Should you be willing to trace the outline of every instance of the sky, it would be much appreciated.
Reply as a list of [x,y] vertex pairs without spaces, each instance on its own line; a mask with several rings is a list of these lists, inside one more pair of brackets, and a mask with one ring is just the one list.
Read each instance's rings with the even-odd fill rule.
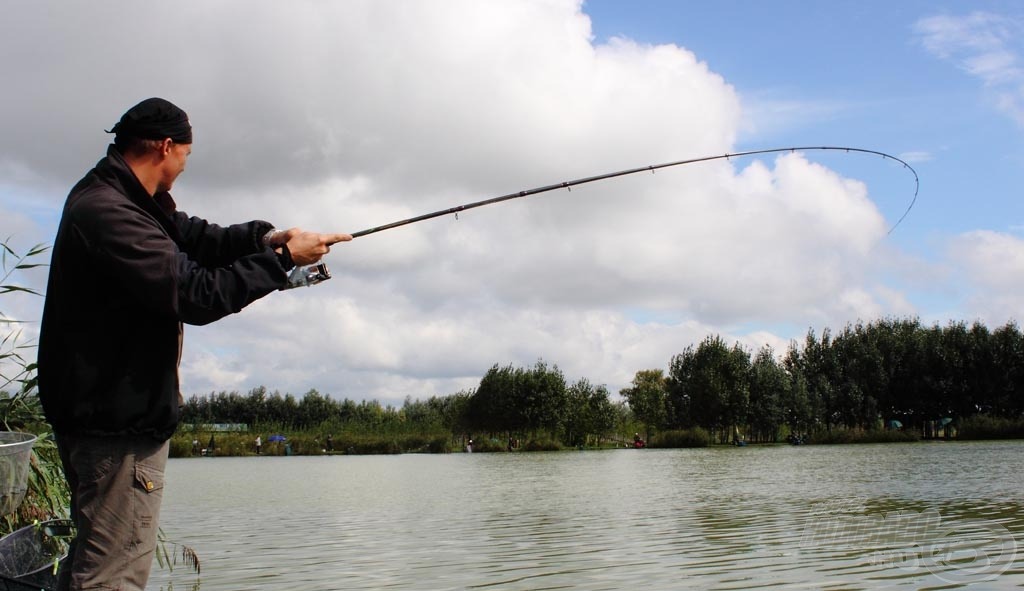
[[[918,318],[927,325],[980,321],[992,328],[1018,321],[1024,300],[1024,206],[1019,198],[1024,160],[1024,9],[1017,1],[802,1],[430,0],[91,2],[8,0],[0,27],[0,130],[0,234],[16,251],[52,242],[66,192],[105,154],[110,128],[128,107],[152,95],[167,98],[189,112],[195,140],[187,169],[171,191],[181,210],[224,225],[256,219],[323,232],[352,232],[498,195],[635,167],[750,150],[800,146],[845,146],[885,152],[913,166],[921,181],[896,161],[858,153],[808,151],[722,160],[634,175],[514,200],[370,235],[334,247],[325,259],[334,278],[317,286],[275,293],[212,325],[187,328],[180,383],[186,396],[256,388],[301,395],[312,389],[334,397],[394,404],[473,389],[491,366],[557,365],[570,382],[584,378],[617,394],[642,369],[667,369],[672,357],[714,334],[754,352],[768,345],[778,356],[807,335],[886,318]],[[22,321],[22,343],[36,338],[42,298],[4,295],[0,312]],[[45,268],[20,274],[18,281],[45,292]]]

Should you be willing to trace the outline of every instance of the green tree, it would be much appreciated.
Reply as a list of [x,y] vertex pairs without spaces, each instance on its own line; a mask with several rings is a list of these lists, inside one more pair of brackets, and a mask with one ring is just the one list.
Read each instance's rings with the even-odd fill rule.
[[510,365],[500,368],[496,363],[483,376],[477,388],[470,398],[466,407],[466,425],[469,430],[479,429],[488,432],[509,434],[523,430],[527,426],[519,403],[515,399],[515,388],[516,370]]
[[588,409],[590,425],[590,432],[596,439],[596,443],[600,445],[603,438],[613,430],[616,424],[618,413],[610,398],[610,393],[606,385],[598,385],[592,392],[588,402]]
[[599,445],[602,437],[614,427],[616,416],[615,410],[609,398],[609,392],[604,385],[594,386],[586,378],[582,378],[567,388],[567,406],[562,427],[563,443],[573,446],[586,445],[589,439],[594,438]]
[[708,411],[707,405],[709,401],[702,396],[698,396],[700,403],[704,405],[699,413],[694,414],[694,391],[696,384],[695,374],[697,369],[696,356],[696,348],[691,344],[681,353],[674,355],[670,361],[668,374],[665,378],[664,383],[666,396],[665,409],[666,415],[665,428],[674,429],[688,429],[701,424],[697,422],[708,414],[715,414],[717,410]]
[[646,427],[645,440],[650,442],[652,429],[660,429],[664,427],[668,418],[668,396],[664,372],[659,369],[638,370],[633,379],[631,387],[620,390],[620,395],[624,397],[637,420],[643,423]]
[[777,441],[780,427],[784,423],[783,408],[783,400],[786,393],[792,391],[789,376],[777,361],[771,348],[766,346],[759,351],[751,365],[749,383],[750,415],[751,438],[758,441]]
[[303,397],[298,404],[297,410],[298,414],[296,423],[298,427],[307,428],[314,427],[332,418],[335,414],[336,405],[334,404],[333,400],[324,395],[319,393],[316,389],[310,389]]
[[1024,416],[1024,336],[1015,323],[1012,322],[992,332],[992,351],[994,358],[994,365],[999,369],[998,380],[994,387],[992,399],[992,411],[995,415],[1007,417]]
[[806,336],[802,357],[802,371],[806,382],[808,397],[815,411],[816,422],[828,430],[841,421],[842,416],[836,391],[840,376],[831,345],[831,333],[827,328],[818,340],[812,329]]
[[706,337],[696,349],[689,347],[683,353],[673,357],[666,382],[669,403],[675,414],[671,428],[688,428],[692,426],[699,426],[718,436],[719,441],[725,441],[748,421],[750,355],[737,344],[730,349],[719,335]]
[[568,401],[565,377],[556,365],[549,367],[544,361],[538,361],[532,369],[516,371],[514,385],[515,392],[514,396],[515,402],[520,408],[525,423],[524,427],[531,432],[547,431],[549,434],[557,432],[566,416]]
[[748,424],[750,409],[750,398],[749,385],[751,361],[749,353],[737,343],[730,349],[725,361],[725,365],[719,369],[722,379],[718,384],[724,389],[723,396],[725,403],[723,410],[723,422],[726,430],[738,435],[738,427]]

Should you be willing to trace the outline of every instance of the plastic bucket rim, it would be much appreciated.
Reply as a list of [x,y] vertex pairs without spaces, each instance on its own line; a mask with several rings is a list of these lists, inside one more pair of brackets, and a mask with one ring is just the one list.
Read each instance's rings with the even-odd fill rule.
[[39,438],[37,434],[23,432],[11,431],[0,431],[0,456],[11,455],[18,453],[24,452],[27,448],[31,448]]

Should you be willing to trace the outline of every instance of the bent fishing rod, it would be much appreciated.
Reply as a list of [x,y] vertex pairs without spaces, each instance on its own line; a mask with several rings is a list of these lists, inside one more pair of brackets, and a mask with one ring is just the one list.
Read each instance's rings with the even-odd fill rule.
[[[920,185],[919,176],[915,169],[902,159],[887,153],[870,149],[840,146],[804,146],[761,149],[694,158],[634,168],[577,179],[520,191],[452,207],[432,212],[351,233],[353,239],[442,216],[449,215],[484,206],[561,189],[569,190],[573,187],[589,183],[645,172],[654,172],[661,169],[718,160],[726,160],[755,155],[790,152],[829,151],[875,155],[899,163],[913,174],[915,185],[913,196],[907,208],[886,234],[891,234],[907,216],[917,200]],[[302,285],[311,285],[330,278],[330,274],[325,264],[320,263],[307,268],[297,269],[293,272],[295,284],[290,280],[291,287]]]
[[430,219],[447,215],[454,214],[471,209],[560,189],[570,189],[575,186],[608,179],[673,167],[717,160],[737,158],[754,155],[787,152],[822,151],[836,151],[860,153],[875,155],[901,164],[913,174],[915,182],[915,188],[912,200],[906,210],[888,232],[890,234],[900,224],[910,211],[917,199],[920,184],[917,172],[905,161],[895,156],[877,150],[850,147],[830,146],[813,146],[811,147],[793,147],[762,149],[695,158],[635,168],[572,180],[521,191],[465,204],[409,218],[351,233],[352,238],[356,238]]

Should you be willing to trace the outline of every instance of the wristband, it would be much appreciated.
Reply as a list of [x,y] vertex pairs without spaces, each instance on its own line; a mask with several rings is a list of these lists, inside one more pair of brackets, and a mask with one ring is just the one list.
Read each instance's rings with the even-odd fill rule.
[[296,266],[292,258],[289,250],[286,244],[280,246],[280,253],[277,253],[278,261],[287,272]]
[[264,234],[262,238],[262,243],[265,245],[271,245],[274,237],[282,232],[272,228]]

